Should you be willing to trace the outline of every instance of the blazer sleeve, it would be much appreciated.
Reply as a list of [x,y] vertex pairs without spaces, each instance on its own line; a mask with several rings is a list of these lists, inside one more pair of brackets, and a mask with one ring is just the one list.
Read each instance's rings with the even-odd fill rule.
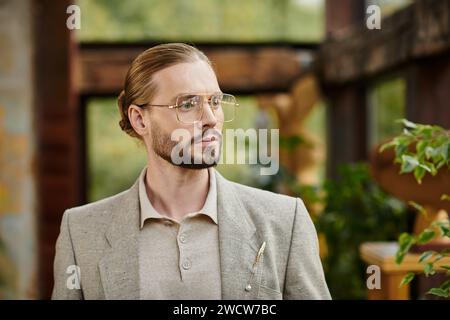
[[331,297],[326,283],[322,266],[319,254],[319,245],[316,230],[308,212],[302,200],[298,198],[296,200],[296,209],[293,226],[292,235],[286,273],[284,293],[284,299],[290,300],[317,299],[331,299]]
[[[61,224],[60,231],[56,244],[56,252],[54,262],[54,285],[52,295],[52,299],[59,300],[79,300],[83,299],[81,287],[81,283],[79,283],[80,289],[77,289],[72,281],[75,273],[75,268],[78,268],[76,263],[69,226],[69,213],[66,209],[64,213]],[[81,281],[79,279],[74,281]]]

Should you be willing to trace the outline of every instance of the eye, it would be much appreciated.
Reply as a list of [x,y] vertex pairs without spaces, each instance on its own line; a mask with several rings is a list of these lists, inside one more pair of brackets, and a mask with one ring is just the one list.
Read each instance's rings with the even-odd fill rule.
[[187,97],[183,98],[181,102],[178,104],[182,112],[183,111],[188,111],[198,106],[199,102],[199,97],[197,96],[190,96],[192,97]]
[[220,107],[221,103],[221,99],[222,100],[220,96],[215,96],[211,97],[210,101],[211,107],[215,108]]

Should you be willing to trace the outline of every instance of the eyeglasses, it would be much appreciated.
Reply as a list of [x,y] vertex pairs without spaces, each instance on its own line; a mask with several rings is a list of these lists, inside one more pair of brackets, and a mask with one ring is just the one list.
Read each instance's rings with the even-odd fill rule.
[[217,120],[225,122],[230,122],[234,120],[235,116],[235,110],[239,105],[233,95],[220,93],[216,93],[211,95],[201,94],[182,94],[177,96],[175,104],[171,105],[151,104],[136,105],[142,108],[148,106],[159,107],[166,107],[170,109],[175,109],[178,121],[188,124],[191,124],[201,120],[203,115],[204,110],[203,106],[207,101]]

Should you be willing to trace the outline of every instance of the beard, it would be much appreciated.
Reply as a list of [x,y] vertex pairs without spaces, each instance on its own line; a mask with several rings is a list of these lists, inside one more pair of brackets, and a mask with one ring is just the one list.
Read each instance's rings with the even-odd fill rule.
[[[184,142],[186,146],[180,150],[179,156],[185,159],[187,156],[189,161],[182,161],[179,163],[174,162],[172,155],[172,151],[181,143],[171,139],[171,134],[167,134],[157,123],[151,122],[152,145],[153,151],[161,158],[173,165],[188,169],[203,169],[216,166],[219,162],[222,143],[221,135],[218,130],[210,128],[203,130],[201,136],[197,137],[193,137],[188,141]],[[201,143],[202,137],[207,131],[212,132],[212,130],[217,141],[219,141],[219,146],[217,147],[214,145],[203,148],[201,146],[195,150],[194,143]],[[198,154],[197,150],[201,150],[201,155],[197,155],[202,159],[196,159],[196,155]],[[185,150],[188,150],[188,155],[183,154]]]

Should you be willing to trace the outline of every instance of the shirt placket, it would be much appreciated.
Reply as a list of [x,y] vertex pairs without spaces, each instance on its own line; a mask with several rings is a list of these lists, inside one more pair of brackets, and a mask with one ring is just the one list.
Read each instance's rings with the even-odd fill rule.
[[191,235],[189,234],[190,224],[190,219],[188,218],[180,224],[180,227],[178,231],[177,238],[177,243],[179,250],[180,255],[179,264],[179,268],[182,282],[186,279],[191,271],[192,267],[192,263],[193,263],[189,248],[192,241],[189,239]]

